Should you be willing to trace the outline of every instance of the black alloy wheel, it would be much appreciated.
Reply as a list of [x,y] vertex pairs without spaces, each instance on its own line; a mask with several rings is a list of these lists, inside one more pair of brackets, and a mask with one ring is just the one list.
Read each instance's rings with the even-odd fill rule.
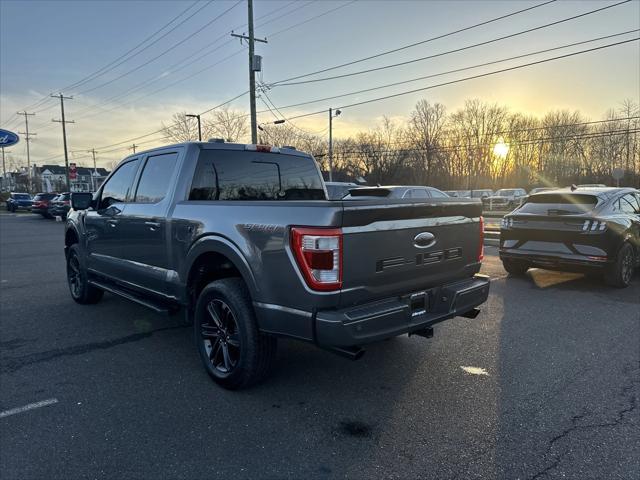
[[96,303],[102,298],[104,291],[90,284],[87,278],[87,273],[83,263],[78,244],[74,244],[69,247],[67,254],[67,278],[70,292],[74,301],[80,304],[92,304]]
[[262,380],[269,374],[274,365],[277,346],[276,338],[260,331],[250,294],[244,281],[239,278],[225,278],[211,282],[200,291],[194,308],[194,332],[197,349],[206,371],[213,380],[224,388],[231,389],[245,388]]
[[240,338],[238,332],[238,325],[234,314],[230,307],[222,299],[216,299],[209,302],[206,307],[208,317],[206,323],[202,323],[201,328],[201,332],[203,345],[213,368],[223,374],[229,374],[238,364],[240,356]]

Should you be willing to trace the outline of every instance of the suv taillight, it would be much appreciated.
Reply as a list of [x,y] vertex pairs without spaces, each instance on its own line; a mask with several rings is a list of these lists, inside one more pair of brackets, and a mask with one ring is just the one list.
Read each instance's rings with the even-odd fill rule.
[[301,272],[308,286],[313,290],[326,291],[333,291],[340,290],[342,286],[342,230],[333,228],[323,228],[291,227],[291,247]]
[[483,260],[484,256],[484,221],[483,216],[479,216],[479,241],[478,260],[480,262]]

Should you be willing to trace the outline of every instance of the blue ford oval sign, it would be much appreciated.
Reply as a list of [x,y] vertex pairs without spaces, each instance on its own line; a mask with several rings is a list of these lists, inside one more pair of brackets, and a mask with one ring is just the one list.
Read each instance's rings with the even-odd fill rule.
[[6,130],[0,129],[0,147],[8,147],[15,144],[19,142],[19,136],[12,132]]

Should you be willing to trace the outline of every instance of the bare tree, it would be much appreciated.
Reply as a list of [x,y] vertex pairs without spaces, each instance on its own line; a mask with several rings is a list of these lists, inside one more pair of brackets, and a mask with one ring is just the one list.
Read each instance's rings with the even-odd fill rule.
[[417,150],[416,157],[422,162],[424,170],[424,175],[422,179],[425,184],[430,184],[432,174],[437,162],[443,157],[438,150],[441,144],[446,122],[446,108],[441,103],[436,103],[432,105],[427,100],[420,100],[416,105],[414,110],[411,114],[408,129],[408,143]]
[[162,129],[165,136],[169,141],[177,143],[191,141],[198,141],[198,126],[194,119],[186,116],[187,112],[180,112],[173,114],[171,123],[168,125],[162,124]]
[[232,110],[227,106],[214,111],[211,119],[204,122],[203,127],[203,135],[207,134],[203,139],[211,137],[219,137],[230,142],[237,142],[245,139],[249,131],[248,118],[246,114],[238,111]]

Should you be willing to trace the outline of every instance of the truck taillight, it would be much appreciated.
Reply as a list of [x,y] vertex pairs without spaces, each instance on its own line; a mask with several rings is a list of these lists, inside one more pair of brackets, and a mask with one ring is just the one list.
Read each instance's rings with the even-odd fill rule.
[[300,270],[307,284],[311,289],[321,291],[335,291],[341,289],[342,285],[342,230],[333,228],[321,228],[291,227],[291,247]]
[[478,258],[479,263],[483,260],[484,256],[484,220],[483,216],[479,216],[479,241]]

